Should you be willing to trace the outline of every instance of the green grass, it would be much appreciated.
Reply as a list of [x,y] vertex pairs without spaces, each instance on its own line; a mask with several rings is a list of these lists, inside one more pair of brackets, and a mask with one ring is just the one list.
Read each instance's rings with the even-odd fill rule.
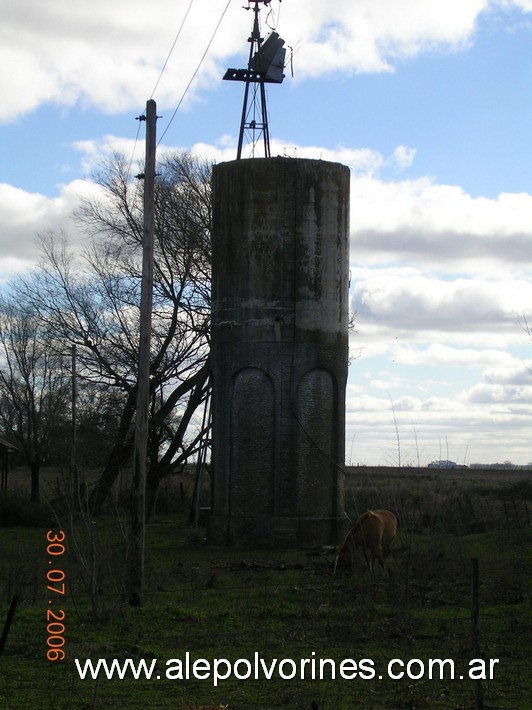
[[[79,519],[71,530],[67,520],[55,521],[47,503],[29,509],[18,489],[3,503],[1,523],[19,527],[0,527],[0,630],[14,593],[20,600],[0,664],[0,707],[9,710],[100,708],[168,708],[190,710],[224,704],[231,710],[290,708],[306,710],[382,710],[421,709],[463,710],[474,707],[474,685],[470,680],[389,679],[385,671],[389,659],[453,658],[460,676],[471,658],[470,605],[471,556],[480,560],[480,647],[486,659],[499,658],[494,680],[483,682],[485,708],[532,709],[530,674],[532,535],[527,523],[530,505],[529,484],[507,483],[502,475],[492,481],[446,480],[442,472],[428,476],[414,470],[389,476],[383,471],[365,478],[358,470],[348,481],[347,508],[355,517],[359,507],[387,507],[397,512],[400,523],[391,566],[394,576],[378,574],[372,581],[361,566],[352,576],[336,577],[331,573],[335,554],[313,555],[301,550],[241,550],[207,547],[203,532],[186,525],[181,496],[166,492],[165,511],[147,530],[145,604],[137,609],[127,604],[127,541],[129,526],[124,514]],[[168,659],[183,658],[188,650],[193,658],[251,659],[258,651],[268,666],[274,659],[333,658],[373,659],[376,678],[283,680],[276,674],[271,680],[225,680],[214,688],[211,680],[170,680],[163,677]],[[66,661],[51,663],[46,659],[46,618],[50,593],[47,589],[46,525],[68,530],[68,550],[55,565],[66,572],[66,595],[54,598],[54,608],[66,610]],[[156,659],[161,680],[80,680],[73,659]],[[57,494],[52,471],[42,488]]]
[[[178,516],[166,516],[148,528],[145,606],[131,609],[123,595],[125,566],[124,529],[112,517],[78,525],[76,542],[61,561],[69,579],[63,607],[67,615],[67,659],[63,664],[46,661],[47,566],[45,529],[0,528],[0,612],[3,620],[13,593],[21,598],[0,664],[0,707],[12,709],[135,708],[194,708],[222,703],[232,710],[255,708],[381,708],[473,708],[474,690],[471,680],[388,679],[320,680],[226,680],[215,689],[210,680],[79,680],[73,658],[158,659],[158,668],[163,676],[167,659],[184,657],[187,649],[193,658],[250,658],[257,650],[269,665],[274,658],[326,657],[340,662],[343,658],[372,659],[379,674],[391,658],[451,658],[464,670],[470,658],[470,557],[479,557],[481,582],[481,645],[486,658],[500,658],[494,680],[483,683],[486,707],[530,708],[531,689],[529,678],[532,562],[530,529],[501,530],[466,536],[443,534],[412,534],[399,536],[393,560],[393,578],[379,575],[372,581],[361,569],[355,576],[333,577],[333,555],[313,556],[301,551],[244,551],[207,547]],[[96,574],[87,570],[92,550]]]

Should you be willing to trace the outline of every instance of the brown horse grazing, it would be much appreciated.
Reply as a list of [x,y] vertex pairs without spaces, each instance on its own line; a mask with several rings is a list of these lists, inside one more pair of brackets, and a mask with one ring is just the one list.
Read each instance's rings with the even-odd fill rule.
[[361,516],[347,536],[338,553],[335,564],[334,573],[338,569],[354,568],[355,551],[358,547],[362,548],[369,572],[373,575],[376,559],[384,570],[384,558],[390,554],[390,546],[395,537],[397,528],[397,520],[394,514],[387,510],[369,510]]

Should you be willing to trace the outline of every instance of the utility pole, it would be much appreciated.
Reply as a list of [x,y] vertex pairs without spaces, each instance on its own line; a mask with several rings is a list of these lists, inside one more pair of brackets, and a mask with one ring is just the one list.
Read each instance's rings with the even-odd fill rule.
[[79,503],[79,484],[77,464],[77,366],[76,362],[77,358],[77,353],[76,344],[72,344],[71,349],[71,443],[71,469],[70,473],[71,477],[71,501],[72,511],[76,510]]
[[146,121],[146,138],[145,171],[142,176],[144,180],[144,216],[142,249],[143,253],[140,313],[140,336],[138,370],[135,441],[134,456],[134,492],[135,496],[132,519],[132,536],[130,552],[130,605],[141,606],[143,601],[145,544],[145,503],[150,383],[151,328],[153,285],[154,221],[154,195],[156,140],[156,102],[150,98],[146,105],[146,115],[138,119]]

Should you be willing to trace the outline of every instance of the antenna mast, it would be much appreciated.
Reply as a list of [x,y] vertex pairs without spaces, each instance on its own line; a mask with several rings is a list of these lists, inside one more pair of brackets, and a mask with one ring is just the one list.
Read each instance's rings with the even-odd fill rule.
[[244,137],[246,130],[252,147],[251,154],[253,158],[256,146],[262,136],[264,147],[264,157],[270,158],[270,143],[266,100],[265,83],[282,83],[285,57],[284,41],[273,30],[266,40],[261,39],[259,22],[260,2],[267,6],[272,0],[248,0],[248,5],[245,9],[253,9],[254,18],[251,36],[249,37],[250,49],[247,69],[237,69],[229,68],[224,75],[223,80],[244,81],[245,87],[237,153],[237,159],[241,159]]

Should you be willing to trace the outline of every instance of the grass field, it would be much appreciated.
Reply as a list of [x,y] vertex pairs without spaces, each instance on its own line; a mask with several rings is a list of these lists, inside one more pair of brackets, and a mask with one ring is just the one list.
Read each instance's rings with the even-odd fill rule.
[[[12,709],[137,708],[174,708],[178,710],[225,706],[230,710],[290,708],[310,710],[432,708],[462,709],[475,707],[475,683],[467,677],[471,657],[471,558],[478,558],[480,571],[480,645],[489,673],[489,659],[500,659],[493,667],[493,679],[482,682],[485,708],[532,708],[531,633],[532,534],[528,521],[530,482],[502,477],[475,480],[447,479],[440,473],[406,472],[401,476],[354,470],[348,479],[347,509],[353,515],[358,506],[387,507],[397,512],[400,524],[389,575],[378,572],[372,580],[362,566],[349,576],[333,576],[334,550],[240,550],[210,547],[204,543],[204,530],[187,525],[185,512],[167,502],[147,533],[145,605],[134,609],[127,604],[126,584],[128,523],[124,515],[110,512],[96,520],[84,515],[71,525],[67,517],[34,527],[0,527],[0,626],[16,593],[19,601],[0,663],[0,707]],[[152,679],[117,678],[79,679],[74,659],[156,661]],[[65,661],[47,661],[47,613],[64,611]],[[215,658],[230,660],[243,679],[227,678],[214,687],[212,673]],[[47,552],[46,530],[65,530],[66,552],[53,558]],[[65,572],[65,595],[48,591],[46,575],[51,568]],[[210,678],[183,678],[187,653],[199,672],[211,663]],[[449,664],[429,678],[430,659],[453,659],[456,677],[451,678]],[[403,678],[389,678],[386,667],[391,659],[401,659],[391,669]],[[254,679],[256,653],[264,660],[259,679]],[[408,660],[420,659],[409,667],[418,680],[406,677]],[[319,659],[324,659],[324,679],[319,679]],[[300,679],[302,659],[306,659],[304,680]],[[270,681],[265,676],[277,658]]]

